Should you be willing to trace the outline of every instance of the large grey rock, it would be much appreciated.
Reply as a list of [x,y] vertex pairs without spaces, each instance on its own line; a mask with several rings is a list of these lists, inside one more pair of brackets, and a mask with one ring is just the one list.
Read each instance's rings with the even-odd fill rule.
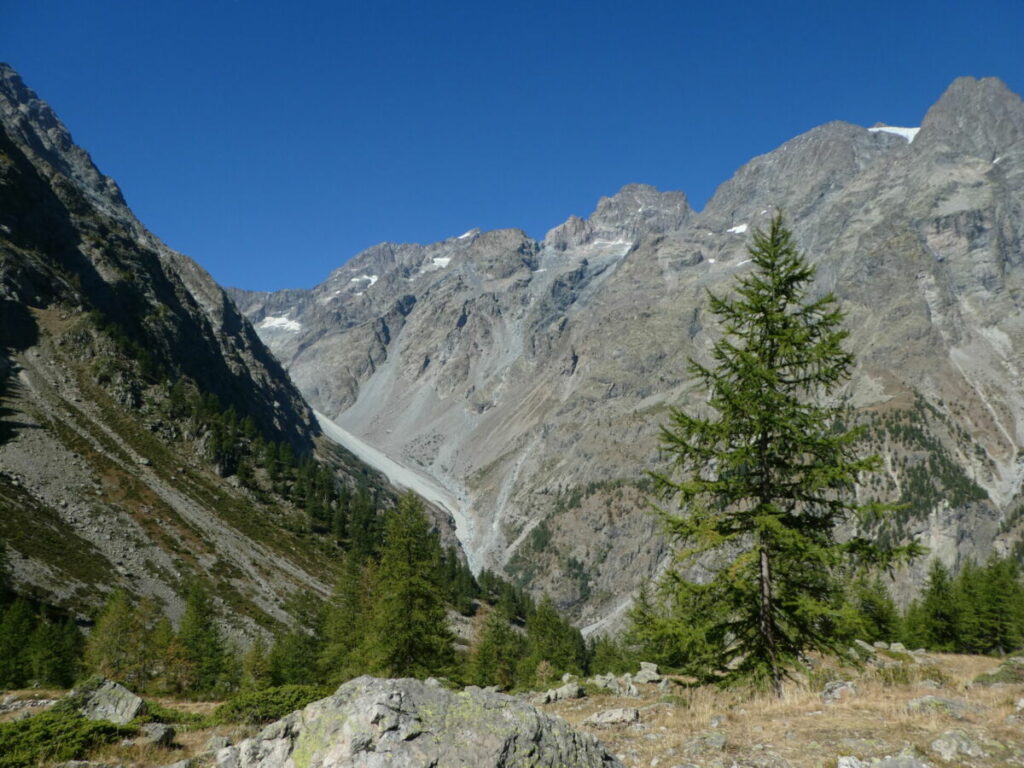
[[635,683],[648,684],[659,683],[662,679],[656,664],[648,662],[640,662],[641,670],[632,678]]
[[585,692],[582,686],[578,682],[572,681],[566,683],[558,688],[549,690],[540,694],[532,699],[532,703],[540,705],[554,702],[581,698],[585,696]]
[[925,762],[912,750],[905,750],[897,755],[861,760],[854,756],[841,756],[837,758],[837,768],[932,768],[929,764]]
[[621,763],[591,735],[574,731],[567,723],[512,697],[471,688],[457,693],[409,679],[391,680],[361,677],[342,685],[335,694],[266,727],[259,735],[217,753],[217,768],[346,768],[418,768],[426,765],[453,768],[621,768]]
[[174,728],[168,725],[161,723],[148,723],[141,726],[140,731],[140,735],[134,739],[134,743],[138,746],[150,746],[169,747],[172,745],[176,732]]
[[944,761],[948,763],[960,757],[985,757],[986,753],[982,745],[969,736],[966,732],[960,729],[944,732],[939,738],[931,742],[930,748]]
[[931,694],[923,697],[916,698],[908,702],[907,709],[910,713],[921,714],[944,714],[959,720],[964,719],[967,715],[979,712],[979,707],[963,700],[936,696]]
[[633,707],[615,708],[595,713],[584,720],[584,724],[597,727],[602,727],[634,723],[639,721],[640,717],[638,708]]
[[123,725],[146,713],[146,703],[139,697],[120,684],[103,678],[93,678],[69,693],[58,706],[76,711],[90,720],[103,720]]
[[827,703],[834,703],[856,696],[858,692],[857,686],[853,683],[849,681],[832,681],[827,683],[821,695],[822,700]]
[[588,680],[588,682],[606,689],[615,694],[619,694],[621,689],[618,679],[613,673],[610,672],[603,675],[596,675]]

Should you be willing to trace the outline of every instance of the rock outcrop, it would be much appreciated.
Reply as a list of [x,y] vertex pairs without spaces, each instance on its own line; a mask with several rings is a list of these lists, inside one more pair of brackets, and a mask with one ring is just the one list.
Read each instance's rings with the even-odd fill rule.
[[389,680],[361,677],[343,684],[333,696],[323,699],[268,726],[258,736],[217,752],[217,768],[282,768],[293,765],[311,768],[416,768],[433,765],[460,768],[620,768],[621,763],[593,737],[573,730],[563,720],[543,713],[517,699],[471,687],[459,693],[411,679]]
[[144,700],[118,683],[104,678],[91,678],[68,694],[58,703],[59,708],[77,712],[87,719],[108,721],[120,725],[125,725],[147,712]]

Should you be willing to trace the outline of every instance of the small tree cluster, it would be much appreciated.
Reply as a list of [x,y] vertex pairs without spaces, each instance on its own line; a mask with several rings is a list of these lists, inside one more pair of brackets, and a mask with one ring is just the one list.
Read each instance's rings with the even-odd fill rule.
[[85,644],[84,665],[88,671],[119,681],[135,691],[172,693],[193,696],[221,695],[238,687],[240,673],[237,652],[228,644],[217,624],[211,600],[200,584],[192,584],[187,593],[185,611],[177,633],[152,599],[145,599],[134,604],[126,592],[117,589],[108,598]]
[[49,606],[33,603],[23,598],[16,598],[6,606],[0,601],[0,688],[19,688],[35,686],[69,687],[79,672],[83,638],[73,619]]
[[924,647],[930,650],[980,654],[1006,654],[1024,647],[1024,587],[1018,562],[1014,559],[993,557],[982,567],[971,561],[966,562],[954,579],[938,560],[932,562],[923,594],[908,606],[903,623],[903,641],[913,647]]

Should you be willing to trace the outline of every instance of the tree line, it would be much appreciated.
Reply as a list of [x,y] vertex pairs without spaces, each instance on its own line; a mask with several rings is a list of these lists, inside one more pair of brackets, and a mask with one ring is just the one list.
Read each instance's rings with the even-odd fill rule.
[[[184,612],[176,629],[153,599],[138,600],[123,590],[112,591],[86,637],[72,619],[53,608],[7,594],[0,606],[0,688],[39,685],[68,686],[86,674],[102,674],[140,692],[216,698],[238,691],[289,685],[334,685],[359,675],[445,677],[457,682],[518,688],[549,684],[566,672],[583,673],[588,666],[588,649],[578,631],[562,618],[549,598],[537,603],[520,588],[485,570],[477,579],[452,549],[443,548],[417,497],[407,493],[393,510],[386,511],[363,546],[351,546],[343,552],[332,594],[325,603],[299,593],[289,607],[297,622],[278,631],[270,644],[259,638],[244,650],[234,644],[219,622],[215,601],[199,580],[186,588]],[[452,617],[461,614],[476,626],[472,637],[460,643],[450,628]]]

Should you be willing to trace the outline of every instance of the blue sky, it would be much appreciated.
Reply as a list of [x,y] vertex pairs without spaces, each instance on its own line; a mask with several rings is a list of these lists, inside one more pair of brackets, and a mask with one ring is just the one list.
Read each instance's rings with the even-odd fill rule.
[[139,219],[172,247],[193,257],[224,284],[262,290],[312,286],[354,254],[382,240],[429,242],[477,228],[519,227],[537,238],[572,214],[589,215],[599,198],[632,181],[685,191],[697,209],[743,162],[816,125],[832,120],[914,126],[956,75],[999,76],[1018,94],[1024,89],[1024,2],[1018,0],[859,2],[560,2],[273,2],[258,0],[149,1],[3,0],[0,53],[54,109],[103,171],[117,180]]

